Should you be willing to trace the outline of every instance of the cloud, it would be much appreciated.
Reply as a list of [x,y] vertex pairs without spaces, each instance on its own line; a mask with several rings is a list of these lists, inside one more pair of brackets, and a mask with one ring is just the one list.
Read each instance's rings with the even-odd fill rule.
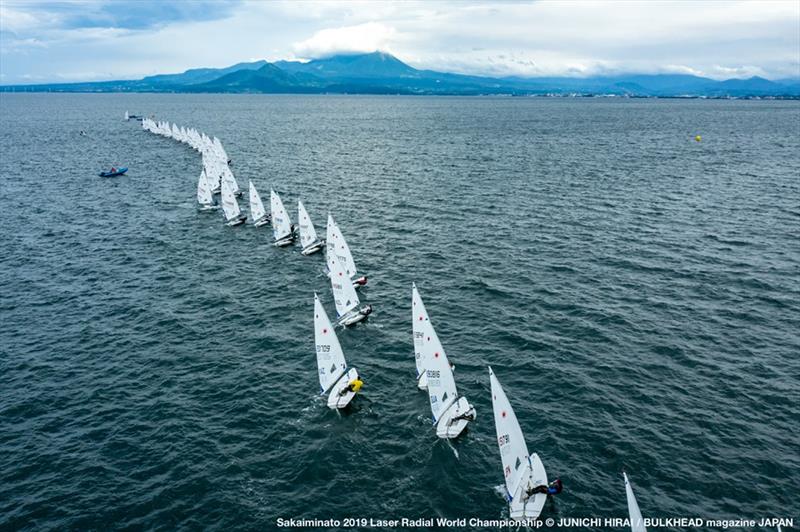
[[474,0],[405,1],[401,2],[252,0],[221,2],[211,0],[160,2],[152,0],[72,0],[66,1],[0,0],[0,75],[5,83],[23,82],[27,79],[75,78],[81,74],[96,73],[99,79],[128,79],[204,66],[223,67],[252,57],[270,60],[323,57],[339,53],[388,51],[415,67],[492,76],[585,76],[594,74],[680,72],[716,78],[762,76],[772,78],[800,76],[800,2],[794,1],[589,1],[543,1],[529,2]]
[[317,32],[310,38],[294,44],[293,48],[296,55],[302,58],[311,59],[326,57],[338,54],[357,53],[367,53],[377,51],[391,52],[390,43],[397,33],[395,29],[382,23],[369,22],[353,26],[325,29]]

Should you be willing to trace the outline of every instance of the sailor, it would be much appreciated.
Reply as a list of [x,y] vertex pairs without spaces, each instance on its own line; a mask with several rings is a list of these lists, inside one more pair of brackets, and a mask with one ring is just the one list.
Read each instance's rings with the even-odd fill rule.
[[367,316],[372,313],[373,309],[371,305],[367,305],[361,309],[360,308],[359,313],[365,316]]
[[556,478],[555,480],[548,485],[542,485],[526,490],[526,495],[528,498],[536,494],[541,493],[552,495],[556,495],[561,493],[563,487],[560,478]]
[[358,376],[354,380],[350,381],[347,387],[340,391],[339,396],[344,395],[349,392],[358,393],[363,385],[363,381]]
[[356,279],[353,283],[353,285],[363,286],[367,284],[368,280],[367,276],[363,276]]
[[112,166],[111,169],[112,174],[114,172],[116,172],[116,168]]
[[448,424],[452,424],[460,420],[474,421],[475,417],[474,416],[475,412],[474,409],[470,409],[470,410],[460,415],[453,417]]

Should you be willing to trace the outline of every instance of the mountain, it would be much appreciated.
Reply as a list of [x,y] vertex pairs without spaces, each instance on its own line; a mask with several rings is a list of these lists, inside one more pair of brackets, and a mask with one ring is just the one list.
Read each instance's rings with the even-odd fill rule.
[[351,94],[487,95],[609,95],[643,97],[800,97],[800,81],[793,78],[775,81],[757,77],[719,81],[697,76],[680,74],[631,74],[611,76],[578,77],[545,77],[535,78],[513,77],[498,78],[475,76],[416,69],[388,53],[375,53],[338,55],[306,62],[292,61],[278,61],[274,63],[263,61],[240,63],[224,68],[202,68],[188,70],[182,73],[150,76],[137,80],[0,87],[0,91],[121,92],[198,92],[221,93],[328,93]]
[[240,63],[224,68],[217,69],[213,68],[205,68],[191,69],[179,74],[165,74],[146,77],[140,81],[145,84],[185,85],[190,84],[208,82],[234,72],[246,70],[257,70],[268,64],[264,59],[259,61],[247,63]]

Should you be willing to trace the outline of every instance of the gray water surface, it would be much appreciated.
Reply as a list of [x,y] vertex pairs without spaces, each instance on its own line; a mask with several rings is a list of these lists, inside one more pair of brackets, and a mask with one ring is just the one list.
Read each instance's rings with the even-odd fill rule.
[[[799,517],[800,457],[797,433],[800,409],[800,103],[792,102],[497,98],[192,95],[1,95],[0,100],[0,519],[1,529],[271,529],[278,518],[504,517],[508,509],[494,488],[504,480],[493,425],[487,365],[492,366],[511,400],[531,452],[539,452],[551,478],[561,476],[566,490],[546,506],[542,517],[627,517],[622,469],[628,472],[645,517]],[[329,410],[318,395],[313,334],[313,292],[335,313],[321,257],[272,247],[269,228],[225,228],[220,215],[196,212],[195,193],[201,158],[185,145],[141,131],[140,123],[122,121],[125,110],[195,127],[222,139],[242,189],[251,178],[265,197],[274,186],[294,216],[301,197],[321,235],[330,210],[347,238],[358,266],[371,279],[361,298],[376,308],[368,324],[339,333],[347,359],[365,377],[363,392],[343,416]],[[416,282],[446,351],[456,366],[456,383],[477,409],[477,419],[452,447],[434,435],[427,396],[415,388],[410,305],[412,280]],[[127,177],[102,180],[96,172],[113,164],[130,167]]]

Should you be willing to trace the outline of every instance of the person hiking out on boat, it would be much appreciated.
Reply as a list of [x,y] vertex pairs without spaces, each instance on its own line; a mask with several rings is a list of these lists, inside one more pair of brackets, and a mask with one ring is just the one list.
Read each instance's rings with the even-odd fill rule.
[[474,408],[462,414],[457,416],[450,419],[449,424],[455,423],[461,420],[474,421],[475,417],[475,413]]
[[558,477],[548,485],[542,485],[526,490],[526,496],[530,497],[536,494],[542,493],[550,495],[555,495],[560,494],[563,488],[562,482]]
[[111,170],[112,173],[117,171],[116,167],[113,167],[112,165]]
[[365,315],[363,316],[367,316],[372,313],[373,310],[372,305],[366,305],[366,306],[359,310],[359,313]]
[[340,395],[344,395],[349,392],[358,393],[363,385],[363,381],[357,376],[355,379],[349,382],[348,386],[343,389],[340,393]]

